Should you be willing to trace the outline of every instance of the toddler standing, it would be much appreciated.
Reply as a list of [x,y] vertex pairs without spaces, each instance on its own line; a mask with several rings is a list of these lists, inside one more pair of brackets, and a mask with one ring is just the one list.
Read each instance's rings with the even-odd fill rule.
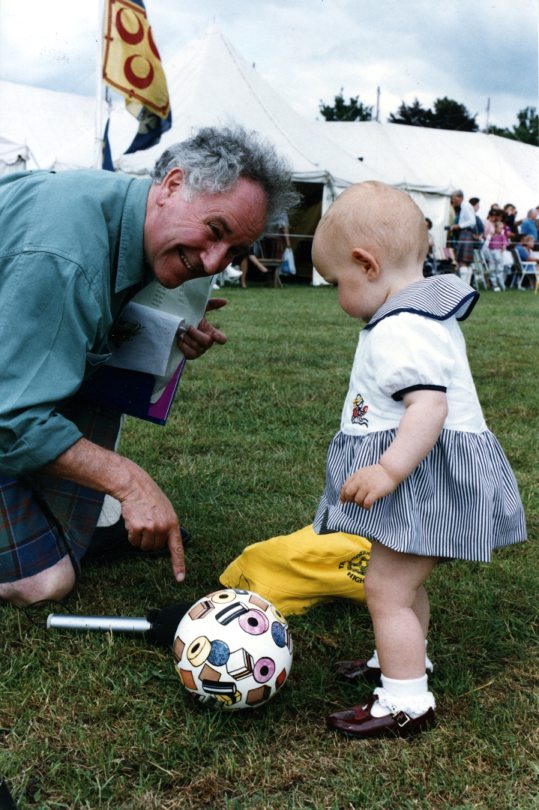
[[508,248],[509,241],[505,229],[504,222],[500,221],[495,224],[495,231],[488,237],[487,244],[487,248],[489,253],[490,279],[494,291],[498,291],[505,290],[504,261],[504,251]]
[[349,187],[332,205],[318,226],[313,243],[313,263],[326,280],[338,286],[339,302],[346,313],[367,323],[360,336],[342,414],[341,428],[329,447],[325,490],[313,524],[318,533],[342,531],[367,537],[373,544],[365,581],[365,592],[376,641],[375,655],[361,667],[364,675],[380,677],[381,685],[366,704],[330,715],[329,727],[359,738],[386,735],[408,736],[434,724],[435,699],[428,687],[426,645],[430,606],[424,584],[439,559],[490,560],[492,550],[525,539],[525,521],[515,478],[498,442],[485,423],[468,365],[464,340],[458,322],[469,315],[479,295],[453,274],[423,279],[422,268],[427,249],[427,233],[423,214],[407,194],[382,184],[369,182]]

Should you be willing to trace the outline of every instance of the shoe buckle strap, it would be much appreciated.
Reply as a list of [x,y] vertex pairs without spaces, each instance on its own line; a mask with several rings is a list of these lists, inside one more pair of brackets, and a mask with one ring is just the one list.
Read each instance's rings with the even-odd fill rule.
[[393,716],[399,728],[403,728],[405,726],[410,722],[412,718],[402,710],[393,714]]

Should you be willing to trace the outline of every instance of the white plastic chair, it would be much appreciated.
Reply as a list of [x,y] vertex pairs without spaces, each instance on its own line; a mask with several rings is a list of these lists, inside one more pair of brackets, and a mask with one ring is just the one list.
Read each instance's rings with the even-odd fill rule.
[[480,250],[474,249],[473,256],[472,267],[475,281],[475,285],[478,289],[480,283],[486,291],[488,287],[487,278],[488,271],[489,269],[483,256]]
[[530,277],[530,289],[536,289],[538,282],[538,276],[537,263],[533,261],[522,261],[519,252],[515,249],[511,249],[511,253],[513,257],[513,277],[510,285],[512,288],[516,286],[518,290],[523,289],[522,285],[525,278]]

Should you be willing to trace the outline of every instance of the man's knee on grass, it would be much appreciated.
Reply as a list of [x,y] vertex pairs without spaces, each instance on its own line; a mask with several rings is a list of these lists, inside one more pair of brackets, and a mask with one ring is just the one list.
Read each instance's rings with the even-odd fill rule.
[[37,602],[49,600],[59,601],[65,598],[73,589],[76,579],[75,573],[70,558],[66,555],[56,564],[32,576],[13,582],[0,584],[0,600],[9,602],[18,607],[25,607]]

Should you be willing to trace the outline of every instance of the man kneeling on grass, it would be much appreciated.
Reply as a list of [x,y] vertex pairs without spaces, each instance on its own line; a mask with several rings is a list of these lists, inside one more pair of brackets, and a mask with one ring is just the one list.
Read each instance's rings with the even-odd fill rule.
[[[111,328],[123,306],[143,286],[153,280],[173,289],[188,280],[222,272],[234,256],[246,251],[271,221],[296,202],[288,167],[269,145],[241,129],[206,129],[166,151],[158,161],[150,181],[96,170],[57,173],[42,171],[12,174],[0,180],[0,268],[2,373],[0,380],[0,599],[21,606],[45,599],[61,599],[72,590],[81,562],[90,548],[106,492],[120,503],[129,543],[145,552],[168,547],[176,580],[183,580],[185,571],[181,531],[175,508],[153,479],[135,463],[114,451],[121,414],[87,404],[77,393],[94,368],[106,359]],[[215,343],[225,343],[225,336],[205,320],[177,338],[185,357],[196,358]]]

